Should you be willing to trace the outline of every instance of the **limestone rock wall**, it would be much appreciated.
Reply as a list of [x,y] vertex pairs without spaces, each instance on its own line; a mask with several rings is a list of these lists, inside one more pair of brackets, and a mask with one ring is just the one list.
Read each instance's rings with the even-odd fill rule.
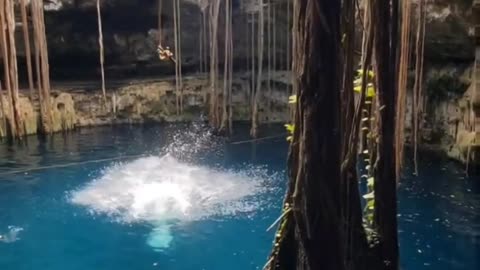
[[[184,88],[183,92],[184,112],[177,115],[176,106],[175,83],[174,78],[169,78],[123,82],[117,88],[107,89],[107,103],[104,104],[101,90],[92,90],[78,89],[75,85],[53,88],[51,100],[54,122],[54,132],[68,130],[79,127],[115,124],[138,124],[152,122],[173,122],[198,120],[203,116],[207,117],[207,110],[210,88],[206,74],[197,76],[189,76],[184,78]],[[271,90],[268,89],[266,77],[263,81],[263,89],[260,96],[259,117],[261,123],[287,122],[289,118],[288,91],[288,72],[276,72],[273,77]],[[250,109],[250,96],[249,73],[235,75],[232,93],[233,117],[234,121],[247,121],[251,120]],[[37,100],[32,101],[24,95],[20,96],[20,107],[25,123],[27,134],[36,134],[40,125],[40,115]],[[4,116],[0,111],[0,119],[10,120],[8,114]],[[2,131],[6,129],[2,124]],[[11,108],[7,107],[7,112]]]

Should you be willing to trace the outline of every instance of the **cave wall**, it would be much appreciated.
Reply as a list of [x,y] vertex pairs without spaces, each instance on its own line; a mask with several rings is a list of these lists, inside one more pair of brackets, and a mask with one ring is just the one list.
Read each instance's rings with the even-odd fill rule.
[[[53,114],[53,131],[61,131],[84,127],[117,124],[134,124],[191,121],[200,120],[208,115],[208,94],[210,88],[208,78],[203,75],[185,76],[183,93],[184,105],[184,112],[178,116],[176,112],[175,79],[171,77],[156,79],[129,81],[122,81],[107,92],[107,103],[103,103],[102,92],[98,90],[88,91],[73,84],[58,85],[52,92],[51,99]],[[271,91],[262,91],[259,98],[259,122],[264,123],[284,123],[290,120],[290,107],[288,103],[289,72],[275,72],[271,79],[272,86]],[[251,113],[249,91],[250,83],[248,74],[240,74],[234,79],[232,92],[233,121],[249,121]],[[20,109],[24,118],[27,135],[36,134],[40,125],[40,113],[37,105],[38,99],[31,100],[25,94],[21,94],[19,99]],[[0,109],[0,119],[10,121],[9,115],[3,115]],[[268,81],[266,75],[262,80],[265,90]],[[0,120],[0,130],[5,131],[4,122]],[[6,134],[0,131],[0,137]]]
[[[98,125],[112,123],[139,123],[151,121],[169,121],[190,120],[202,114],[206,114],[205,107],[208,90],[206,78],[199,75],[185,82],[188,108],[186,116],[178,117],[173,113],[171,96],[175,84],[164,76],[175,74],[172,63],[159,61],[156,54],[158,17],[157,0],[102,0],[102,5],[108,101],[108,108],[115,109],[115,115],[102,108],[99,88],[97,84],[88,89],[74,90],[54,84],[55,98],[63,94],[71,95],[72,121],[74,126]],[[473,19],[472,0],[437,0],[428,4],[427,13],[425,64],[426,74],[424,86],[434,96],[443,95],[443,99],[430,103],[426,112],[424,127],[424,142],[439,145],[447,151],[462,147],[461,137],[468,132],[466,125],[457,125],[458,119],[465,119],[470,112],[464,107],[471,93],[471,66],[475,57],[475,48],[472,23]],[[45,2],[47,35],[52,79],[70,81],[99,80],[97,17],[96,12],[96,0],[50,0]],[[249,76],[247,72],[251,43],[249,18],[241,9],[238,1],[234,1],[233,27],[235,72],[234,77],[236,81],[234,101],[236,109],[234,116],[235,120],[249,120],[248,110]],[[181,5],[182,27],[182,63],[185,74],[197,74],[200,64],[200,45],[201,13],[196,0],[183,0]],[[274,87],[274,93],[271,97],[267,91],[261,98],[263,122],[286,122],[288,118],[288,75],[283,76],[280,83]],[[277,34],[277,69],[286,69],[287,21],[285,0],[278,2],[276,22]],[[170,0],[163,0],[163,45],[173,47],[173,9]],[[132,82],[127,86],[110,87],[108,82],[133,77],[161,78],[162,82],[152,82],[147,80]],[[450,94],[456,91],[442,81],[444,75],[467,86],[462,93]],[[24,81],[27,73],[23,71],[22,52],[20,47],[20,79]],[[220,62],[223,58],[223,43],[219,41]],[[409,109],[406,122],[409,129],[411,114]],[[223,28],[219,28],[219,40],[223,39]],[[28,109],[30,115],[35,114],[35,109]],[[31,116],[33,124],[38,116]]]
[[[171,62],[160,62],[156,50],[158,43],[157,39],[158,21],[158,0],[102,0],[102,16],[107,77],[115,79],[127,76],[147,76],[170,75],[174,74],[174,67]],[[98,53],[98,37],[96,5],[96,0],[51,0],[55,5],[47,9],[45,17],[52,75],[54,79],[92,78],[99,74]],[[182,0],[181,5],[181,15],[182,63],[185,74],[199,71],[200,63],[200,37],[202,21],[201,12],[196,0]],[[241,9],[238,1],[234,1],[233,23],[234,65],[236,70],[243,70],[247,68],[247,56],[249,52],[251,41],[248,35],[249,28],[248,17]],[[287,20],[285,11],[282,7],[286,1],[278,1],[278,12],[275,23],[278,65],[278,69],[286,69],[285,53],[287,44]],[[173,50],[174,46],[173,25],[173,9],[171,0],[163,0],[162,20],[163,26],[163,47],[168,46]],[[220,63],[223,58],[223,45],[224,29],[220,21],[219,28],[219,45]],[[219,17],[223,20],[223,8],[221,8]]]

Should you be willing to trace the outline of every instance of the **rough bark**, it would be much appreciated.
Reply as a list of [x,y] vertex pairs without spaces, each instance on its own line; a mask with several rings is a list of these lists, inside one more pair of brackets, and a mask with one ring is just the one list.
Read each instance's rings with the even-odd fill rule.
[[220,123],[220,118],[218,108],[218,43],[218,21],[220,4],[220,0],[213,0],[210,6],[210,13],[209,11],[210,19],[210,90],[210,106],[209,113],[210,125],[215,128],[218,128]]
[[419,116],[421,113],[421,101],[420,103],[422,91],[423,77],[424,54],[425,24],[425,0],[420,0],[418,10],[417,34],[416,39],[416,50],[415,77],[415,81],[413,91],[412,113],[413,141],[414,169],[415,175],[418,175],[418,152],[419,126]]
[[[353,85],[354,71],[355,27],[355,0],[346,0],[343,2],[342,23],[342,33],[344,33],[343,46],[343,71],[341,99],[342,116],[341,121],[342,147],[341,185],[340,186],[342,205],[341,210],[342,226],[344,238],[344,243],[345,263],[346,269],[365,269],[367,246],[367,241],[364,229],[362,223],[362,213],[358,185],[358,177],[356,168],[357,160],[357,155],[356,151],[358,143],[359,124],[361,116],[363,104],[365,99],[365,89],[363,89],[361,98],[356,111]],[[365,70],[370,62],[371,52],[371,43],[363,54],[363,64],[362,66]],[[361,88],[366,88],[363,84]]]
[[21,0],[20,3],[22,21],[23,39],[24,37],[25,50],[27,69],[28,80],[30,93],[30,99],[33,100],[34,92],[34,85],[33,78],[32,65],[31,52],[30,41],[28,24],[27,15],[27,7],[26,0]]
[[377,247],[378,257],[383,265],[383,269],[399,269],[398,258],[397,214],[396,179],[396,151],[395,147],[396,105],[395,99],[398,79],[396,74],[398,66],[397,50],[398,22],[398,0],[372,0],[371,5],[371,21],[374,25],[375,38],[374,47],[376,81],[380,111],[378,142],[378,153],[375,171],[375,198],[374,225],[379,237],[379,243]]
[[257,75],[256,88],[253,97],[252,119],[252,123],[251,127],[250,134],[253,138],[258,138],[259,115],[258,117],[259,109],[259,103],[260,95],[262,88],[263,65],[264,51],[264,24],[265,18],[264,20],[263,0],[260,0],[259,20],[258,25],[258,56],[257,54],[258,60],[258,71]]
[[229,118],[229,110],[230,106],[229,101],[230,100],[229,96],[230,74],[229,75],[230,69],[230,63],[232,59],[230,52],[230,29],[231,29],[229,25],[230,21],[230,10],[231,0],[225,0],[225,25],[224,54],[224,72],[223,77],[222,114],[220,129],[220,131],[224,133],[229,132],[230,129],[229,124],[230,123]]
[[50,82],[49,69],[48,54],[43,5],[43,1],[33,1],[31,6],[32,12],[32,16],[36,62],[36,66],[38,86],[41,113],[42,127],[42,133],[52,133],[53,129],[53,115],[50,98]]
[[[12,117],[10,118],[12,130],[11,132],[11,136],[20,139],[24,136],[24,125],[22,116],[19,105],[19,96],[18,73],[15,36],[15,27],[14,4],[13,0],[4,0],[3,7],[2,30],[5,26],[6,39],[6,43],[4,43],[4,47],[6,50],[3,57],[8,58],[8,63],[5,67],[9,85],[7,87],[9,100],[12,110]],[[4,38],[2,36],[2,43]]]
[[12,96],[11,81],[9,70],[10,70],[10,65],[8,53],[9,49],[8,50],[7,38],[6,34],[8,30],[6,24],[6,0],[0,0],[0,44],[2,57],[3,61],[4,77],[5,88],[7,92],[7,102],[9,105],[9,110],[5,115],[8,119],[8,133],[7,131],[9,137],[13,138],[17,136],[16,128],[14,118],[14,111],[11,105]]
[[410,31],[411,17],[411,1],[402,1],[402,21],[400,45],[400,49],[398,73],[399,74],[398,83],[396,119],[396,135],[395,139],[396,147],[396,163],[397,161],[396,170],[396,174],[397,180],[400,176],[400,171],[403,164],[403,157],[405,136],[404,133],[405,125],[407,86],[408,72],[410,56],[410,41],[411,35]]
[[340,1],[320,0],[294,1],[294,83],[299,92],[295,120],[295,131],[289,158],[289,185],[286,201],[292,210],[283,219],[282,224],[277,236],[277,242],[266,269],[314,269],[337,270],[345,269],[344,237],[341,222],[341,210],[340,167],[342,150],[341,143],[341,92],[342,84],[340,52]]

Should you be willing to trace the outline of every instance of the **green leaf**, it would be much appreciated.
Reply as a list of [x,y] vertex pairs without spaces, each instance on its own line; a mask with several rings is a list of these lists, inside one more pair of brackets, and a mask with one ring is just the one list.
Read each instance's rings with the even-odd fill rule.
[[371,189],[375,188],[374,187],[374,177],[371,177],[367,179],[367,187]]
[[[369,78],[369,79],[373,79],[374,77],[374,72],[370,70],[367,72],[367,74]],[[363,69],[359,69],[358,71],[357,69],[358,75],[359,76],[361,77],[363,74]]]
[[293,134],[295,129],[295,125],[293,124],[286,124],[284,125],[287,131],[291,134]]
[[363,195],[363,198],[367,200],[369,200],[374,199],[375,195],[374,197],[374,192],[370,192],[370,193]]
[[376,93],[375,92],[375,87],[374,89],[373,85],[368,84],[370,85],[367,88],[367,94],[366,96],[370,98],[373,97],[375,97]]
[[297,103],[297,95],[293,95],[289,96],[289,104],[293,104]]
[[373,210],[374,210],[375,201],[373,199],[368,201],[366,207],[368,208],[366,209]]
[[293,136],[289,136],[285,139],[289,142],[292,142],[293,140]]

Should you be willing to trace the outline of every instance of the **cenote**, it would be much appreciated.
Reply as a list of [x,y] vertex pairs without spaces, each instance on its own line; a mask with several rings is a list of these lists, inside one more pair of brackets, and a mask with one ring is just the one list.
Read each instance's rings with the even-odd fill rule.
[[480,270],[480,1],[464,0],[37,0],[0,0],[0,270],[459,270]]
[[[270,251],[274,232],[265,230],[278,218],[286,184],[285,164],[288,147],[282,126],[269,126],[264,133],[269,139],[249,143],[248,126],[237,126],[236,135],[227,140],[214,136],[199,124],[100,127],[55,135],[45,139],[30,136],[24,145],[1,144],[0,205],[0,269],[126,269],[173,269],[177,270],[198,269],[261,269]],[[457,164],[427,152],[422,154],[420,177],[411,177],[407,167],[399,187],[399,231],[402,269],[477,269],[479,265],[480,225],[478,210],[480,203],[480,191],[477,178],[468,178]]]

